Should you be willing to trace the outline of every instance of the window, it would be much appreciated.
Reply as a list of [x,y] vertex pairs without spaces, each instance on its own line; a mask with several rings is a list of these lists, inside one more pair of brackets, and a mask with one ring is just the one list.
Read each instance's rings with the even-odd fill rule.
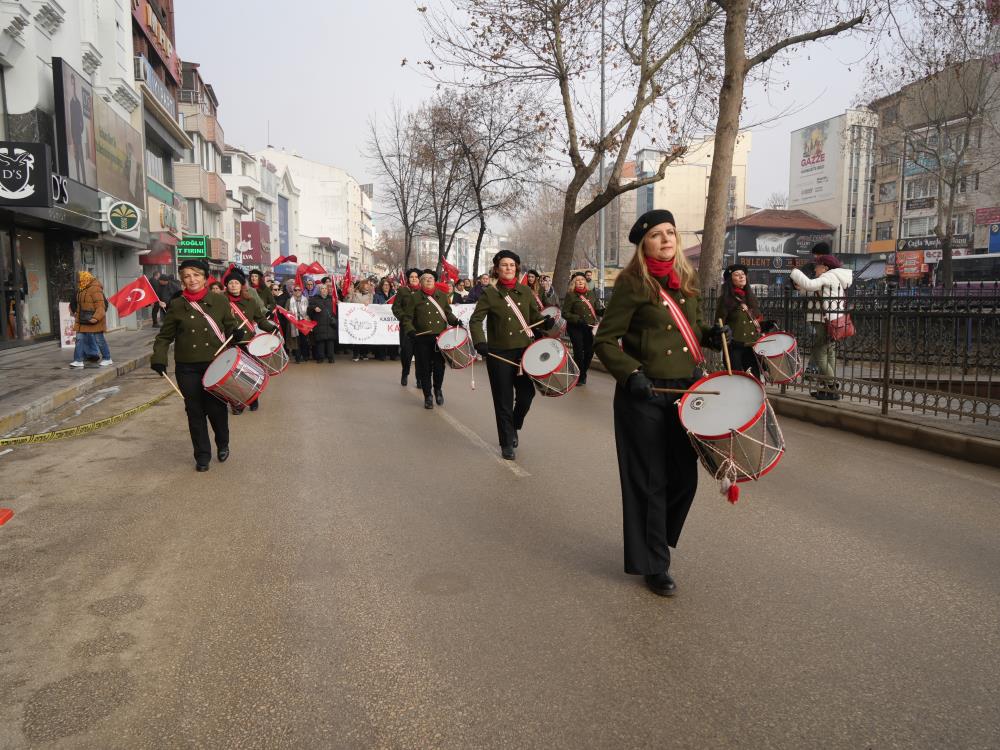
[[938,182],[936,177],[920,177],[906,182],[906,199],[929,197],[935,197],[938,193]]
[[195,234],[199,234],[202,227],[198,209],[199,205],[199,201],[195,199],[187,199],[188,213],[188,228],[190,233]]
[[887,240],[892,239],[893,229],[893,222],[889,221],[885,222],[876,222],[876,233],[875,240]]
[[898,195],[897,190],[898,183],[895,181],[881,183],[879,186],[879,202],[886,202],[895,201]]
[[933,217],[921,217],[917,218],[903,219],[903,226],[902,237],[906,238],[917,237],[924,237],[930,235],[937,220]]
[[888,145],[885,145],[880,148],[880,164],[894,164],[898,162],[900,155],[899,147],[898,144],[892,144]]
[[964,234],[971,233],[974,223],[974,214],[962,213],[952,216],[952,234]]
[[886,126],[891,125],[898,121],[898,105],[895,105],[888,107],[883,111],[881,119],[882,121],[882,125]]
[[221,172],[224,174],[232,174],[232,156],[223,156],[221,160]]
[[146,175],[162,184],[165,184],[165,179],[163,161],[160,155],[151,150],[148,146],[145,152],[145,161]]
[[958,180],[956,186],[956,193],[961,194],[968,192],[977,191],[979,188],[979,173],[963,176]]

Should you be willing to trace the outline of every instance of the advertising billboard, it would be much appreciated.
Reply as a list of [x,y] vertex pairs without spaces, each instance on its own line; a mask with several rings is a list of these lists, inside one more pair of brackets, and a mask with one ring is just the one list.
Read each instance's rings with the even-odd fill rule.
[[137,205],[145,205],[143,166],[144,147],[141,134],[115,113],[103,99],[98,98],[96,104],[98,185],[101,190],[113,196]]
[[0,142],[0,205],[31,207],[49,207],[52,202],[52,178],[50,170],[48,145],[40,143],[18,142]]
[[52,59],[57,137],[57,159],[60,172],[73,179],[94,189],[98,189],[98,172],[96,152],[96,130],[94,110],[95,97],[91,86],[87,79],[60,58],[56,57]]
[[789,208],[826,200],[835,197],[838,187],[839,176],[838,171],[841,146],[841,132],[843,125],[843,116],[839,116],[809,126],[793,132],[791,138],[789,191]]

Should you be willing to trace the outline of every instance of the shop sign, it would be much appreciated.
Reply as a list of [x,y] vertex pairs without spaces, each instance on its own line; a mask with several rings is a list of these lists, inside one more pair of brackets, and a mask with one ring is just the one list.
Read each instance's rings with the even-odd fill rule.
[[[896,248],[900,251],[910,250],[915,251],[938,250],[942,249],[942,241],[936,236],[928,236],[916,238],[902,239],[897,241]],[[951,247],[954,249],[966,249],[970,247],[971,243],[971,235],[967,234],[956,234],[951,236]]]
[[30,207],[50,207],[52,180],[47,146],[41,143],[21,142],[0,142],[0,205]]
[[99,184],[97,148],[96,97],[88,79],[61,58],[52,57],[54,103],[57,131],[56,148],[59,170],[70,178],[91,188],[98,189]]
[[[924,251],[924,259],[926,263],[936,263],[940,262],[943,256],[943,250],[939,249],[930,249]],[[968,248],[953,248],[952,253],[952,257],[960,257],[972,254],[972,250]]]
[[1000,253],[1000,223],[995,223],[990,225],[988,251],[988,253]]
[[934,208],[935,202],[935,197],[924,197],[918,198],[910,199],[905,202],[905,210],[910,211],[915,210],[930,209]]
[[180,83],[180,62],[167,30],[157,16],[157,10],[146,0],[132,0],[132,13],[146,37],[164,62],[168,71],[176,82]]
[[975,225],[992,225],[1000,222],[1000,206],[997,207],[983,208],[975,210]]
[[185,235],[178,243],[176,247],[177,258],[199,258],[208,257],[210,245],[210,238],[205,235]]
[[158,102],[175,118],[177,117],[177,108],[176,101],[166,86],[156,74],[150,62],[142,55],[136,57],[136,64],[139,68],[138,75],[148,88]]
[[160,224],[163,228],[172,233],[176,233],[179,228],[178,218],[177,213],[174,208],[165,204],[160,204],[159,210]]
[[108,211],[108,220],[114,234],[119,232],[128,233],[135,232],[138,227],[140,219],[140,213],[138,208],[134,205],[125,201],[115,201],[110,204]]
[[924,265],[924,253],[921,251],[904,251],[896,253],[896,269],[900,279],[912,279],[919,278],[923,275],[922,268]]

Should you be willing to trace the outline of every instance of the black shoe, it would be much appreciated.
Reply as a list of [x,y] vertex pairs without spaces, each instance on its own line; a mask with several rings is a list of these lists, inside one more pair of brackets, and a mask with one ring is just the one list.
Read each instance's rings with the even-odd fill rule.
[[249,408],[251,412],[257,411],[259,408],[259,401],[255,400],[250,406]]
[[230,454],[230,450],[228,446],[227,447],[219,448],[217,452],[217,458],[220,463],[225,462],[228,458]]
[[826,394],[826,400],[835,401],[841,400],[841,394],[834,392],[830,392]]
[[415,383],[415,387],[420,388],[422,388],[422,381],[418,378],[417,378]]
[[335,359],[334,358],[330,358],[326,361],[329,363],[335,363]]
[[508,460],[515,460],[515,449],[511,446],[501,446],[501,452],[502,458]]
[[196,463],[196,471],[199,472],[207,472],[209,469],[209,464],[202,464],[198,463],[197,465]]
[[432,399],[430,396],[426,396],[424,402],[424,408],[427,409],[433,409],[434,404]]
[[406,375],[402,375],[400,380],[400,384],[404,387],[408,385],[408,376]]
[[578,380],[577,386],[578,385],[586,385],[587,383],[587,379],[586,375],[582,375]]
[[670,597],[676,595],[676,585],[669,573],[660,573],[662,574],[645,575],[644,578],[647,587],[656,594],[660,596]]
[[515,429],[512,442],[512,446],[513,448],[517,448],[519,443],[518,438],[518,434],[516,430]]
[[444,398],[442,390],[435,390],[435,401],[439,406],[444,404]]
[[823,392],[812,391],[808,394],[812,397],[817,400],[827,400],[827,394]]

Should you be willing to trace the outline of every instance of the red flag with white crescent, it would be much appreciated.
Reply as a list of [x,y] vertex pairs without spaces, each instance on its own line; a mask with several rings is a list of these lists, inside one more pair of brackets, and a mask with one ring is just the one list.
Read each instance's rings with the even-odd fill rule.
[[348,296],[350,291],[352,281],[350,265],[350,261],[348,258],[346,270],[341,290],[342,296],[345,300]]
[[451,264],[446,259],[441,258],[442,268],[450,279],[454,282],[458,281],[460,274],[458,267]]
[[107,299],[110,303],[114,304],[120,317],[125,317],[135,312],[143,307],[153,305],[159,302],[156,292],[146,276],[143,275],[123,288]]
[[304,335],[306,335],[317,325],[317,321],[307,320],[299,320],[284,308],[279,305],[275,306],[275,312],[282,315]]

